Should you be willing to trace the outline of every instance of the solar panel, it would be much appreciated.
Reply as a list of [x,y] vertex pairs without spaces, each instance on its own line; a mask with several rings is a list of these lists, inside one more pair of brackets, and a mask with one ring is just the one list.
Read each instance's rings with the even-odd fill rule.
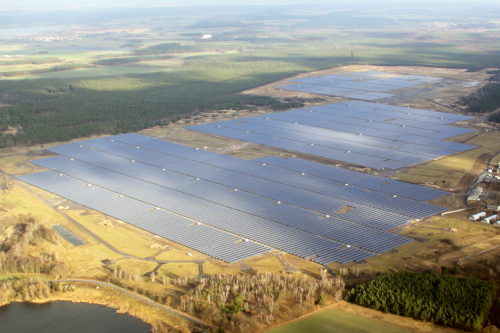
[[[406,224],[413,218],[432,215],[445,209],[423,202],[442,193],[434,191],[416,191],[408,196],[392,194],[414,189],[393,181],[384,190],[380,190],[377,177],[352,172],[348,174],[332,173],[312,165],[307,175],[296,171],[308,165],[285,165],[279,161],[270,160],[268,165],[262,161],[249,161],[134,134],[127,134],[85,141],[49,148],[62,156],[32,161],[38,165],[54,170],[21,177],[22,180],[160,235],[166,235],[165,227],[155,219],[137,222],[134,216],[141,216],[141,211],[150,211],[145,218],[164,211],[167,217],[175,216],[176,224],[167,228],[179,228],[179,236],[162,236],[224,261],[233,262],[274,248],[324,264],[335,262],[343,263],[366,258],[404,244],[412,240],[386,231]],[[197,234],[190,238],[188,234],[193,222],[231,237],[238,251],[227,244],[227,249],[211,249],[209,244],[196,244]],[[345,185],[339,179],[345,176],[353,178],[353,185]],[[249,250],[243,250],[238,240],[249,239]],[[122,205],[125,201],[127,206],[122,212]],[[369,184],[362,188],[361,183]]]
[[435,78],[416,75],[396,75],[384,72],[368,71],[350,73],[298,79],[294,79],[291,81],[299,83],[280,87],[279,89],[291,90],[335,96],[339,96],[368,101],[378,100],[395,96],[390,92],[403,88],[410,88],[423,83],[436,83],[442,80],[441,78]]
[[378,169],[396,169],[476,148],[476,146],[443,140],[442,139],[474,131],[470,129],[446,125],[453,122],[469,120],[471,117],[414,109],[358,101],[354,101],[299,109],[282,112],[188,127],[193,130],[284,149],[320,157]]

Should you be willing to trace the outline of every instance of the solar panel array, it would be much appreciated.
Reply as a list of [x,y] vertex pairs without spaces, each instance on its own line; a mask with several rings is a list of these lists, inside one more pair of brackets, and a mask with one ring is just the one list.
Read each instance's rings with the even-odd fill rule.
[[300,82],[297,84],[279,87],[281,89],[298,91],[335,96],[340,96],[354,99],[369,100],[374,100],[387,98],[395,95],[386,92],[403,88],[409,88],[424,83],[435,83],[443,80],[439,78],[414,75],[403,75],[397,76],[391,73],[372,71],[362,71],[352,73],[297,79],[293,79],[294,82]]
[[243,259],[270,251],[269,247],[251,242],[246,242],[241,238],[201,224],[197,224],[182,217],[163,210],[159,210],[154,206],[97,186],[88,184],[79,180],[50,171],[17,177],[25,182],[61,196],[91,209],[97,210],[157,235],[194,249],[217,259],[228,262],[235,262]]
[[358,101],[347,102],[292,110],[283,112],[187,127],[193,130],[261,144],[265,145],[378,169],[396,169],[476,148],[477,146],[442,140],[449,137],[472,132],[474,130],[446,125],[448,124],[473,118],[460,115]]
[[[33,163],[52,170],[18,178],[29,183],[120,219],[229,263],[275,248],[323,264],[334,262],[344,263],[354,260],[361,260],[409,242],[409,239],[387,231],[406,224],[411,220],[436,214],[446,209],[423,202],[446,194],[439,191],[395,181],[377,187],[382,178],[349,171],[344,174],[339,170],[332,172],[317,165],[311,166],[296,164],[286,166],[277,160],[269,160],[274,166],[261,162],[249,161],[134,134],[126,134],[72,143],[48,149],[62,156],[33,161]],[[342,182],[343,177],[349,177],[349,185]],[[207,228],[214,236],[202,233]],[[189,236],[197,228],[203,231]],[[304,167],[308,167],[308,173],[300,172]],[[246,238],[248,242],[235,242]]]

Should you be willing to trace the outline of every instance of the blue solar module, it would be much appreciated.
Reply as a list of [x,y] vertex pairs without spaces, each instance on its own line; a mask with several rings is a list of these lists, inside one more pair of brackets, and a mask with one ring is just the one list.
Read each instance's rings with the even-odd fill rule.
[[391,91],[403,88],[409,88],[424,83],[437,83],[443,79],[437,78],[426,77],[415,75],[406,75],[396,76],[393,74],[383,72],[366,71],[362,72],[356,72],[350,73],[298,79],[293,79],[292,82],[299,82],[296,84],[278,87],[279,89],[292,90],[335,96],[339,96],[356,99],[371,101],[390,97],[394,96]]
[[97,210],[147,231],[175,242],[189,247],[217,259],[228,262],[234,262],[270,251],[270,248],[253,242],[247,242],[242,238],[207,226],[202,224],[198,224],[179,216],[163,210],[159,210],[154,206],[118,194],[99,187],[94,186],[66,176],[61,176],[51,171],[17,177],[20,180],[66,198],[91,209]]
[[472,132],[470,129],[445,125],[453,122],[469,120],[471,117],[417,109],[412,109],[366,102],[354,101],[299,109],[276,113],[189,127],[189,129],[298,152],[378,169],[396,169],[476,148],[477,146],[442,140],[449,137]]
[[268,156],[253,160],[255,162],[279,167],[301,173],[302,172],[315,176],[336,181],[340,183],[349,182],[350,185],[385,193],[389,195],[395,195],[419,201],[427,201],[441,197],[449,193],[431,188],[411,184],[395,180],[391,180],[336,167],[295,158],[286,159],[273,156]]
[[[436,214],[446,209],[423,202],[442,196],[444,192],[296,159],[287,160],[271,157],[249,161],[134,134],[126,134],[62,145],[48,149],[62,156],[32,161],[38,165],[54,170],[21,177],[19,179],[120,219],[224,261],[233,262],[274,248],[324,264],[332,262],[345,263],[354,260],[360,260],[407,243],[412,240],[386,231],[407,224],[411,220]],[[210,245],[209,241],[197,243],[198,232],[190,238],[190,230],[208,228],[224,248]]]
[[[310,188],[313,183],[305,184],[293,177],[283,178],[283,172],[278,172],[271,174],[254,166],[249,167],[248,162],[231,157],[214,153],[198,150],[196,154],[193,154],[193,149],[164,141],[158,140],[152,140],[152,144],[143,144],[142,147],[152,149],[166,153],[171,156],[174,154],[182,158],[188,158],[192,161],[197,160],[207,164],[204,168],[212,172],[214,165],[224,170],[223,180],[215,178],[220,174],[219,172],[210,179],[219,182],[224,182],[230,173],[227,172],[228,168],[232,168],[232,173],[235,174],[235,180],[231,180],[228,186],[238,184],[247,188],[252,186],[259,182],[259,178],[266,177],[266,181],[281,182],[306,189]],[[183,172],[187,169],[185,165],[180,165],[172,164],[172,157],[166,157],[162,161],[162,156],[146,150],[140,150],[143,152],[138,154],[138,150],[127,148],[122,149],[118,147],[107,147],[104,142],[99,149],[107,150],[131,159],[141,160],[147,163],[153,163],[161,167],[162,164],[168,168],[177,168],[176,171]],[[346,194],[346,189],[337,189],[339,195],[346,198],[359,195],[356,190],[350,188],[351,194]],[[203,172],[202,176],[206,177],[207,170],[200,169],[201,164],[196,167],[196,172]],[[250,175],[258,179],[249,180],[247,184],[241,183],[242,179],[247,179]],[[122,135],[120,140],[127,141],[127,138],[134,137],[133,135]],[[193,164],[189,164],[189,169],[194,171]],[[184,152],[178,150],[177,147],[184,147]],[[313,204],[317,205],[320,200],[316,200]],[[201,174],[192,174],[193,178]],[[386,214],[384,220],[390,220]],[[339,204],[344,204],[347,202],[339,202]],[[69,148],[69,152],[75,150]],[[283,192],[288,194],[285,188]],[[59,151],[55,151],[59,153],[66,153]],[[264,187],[259,184],[257,187]],[[274,189],[276,185],[270,187]],[[406,220],[401,222],[405,224]],[[336,194],[328,194],[334,196]],[[294,176],[293,173],[289,176]]]
[[[167,198],[164,193],[156,191],[149,192],[162,204],[158,205],[147,204],[131,196],[92,185],[85,186],[85,183],[66,176],[60,176],[56,173],[49,171],[18,177],[23,181],[60,195],[90,208],[98,210],[166,238],[185,245],[224,261],[233,262],[268,251],[268,247],[250,242],[237,242],[246,240],[237,234],[244,233],[260,243],[273,243],[275,248],[303,257],[315,257],[313,260],[319,263],[339,262],[343,263],[355,260],[360,260],[370,257],[372,253],[325,239],[299,230],[267,222],[261,219],[247,217],[218,205],[205,206],[194,200],[180,200],[175,196]],[[194,223],[183,218],[184,214],[173,214],[171,209],[189,214],[194,221],[199,221],[203,225],[189,226]],[[238,228],[238,233],[231,235],[220,231],[221,227],[232,229]],[[206,221],[217,225],[215,229],[205,226]],[[128,194],[141,195],[132,189]],[[124,180],[114,176],[113,181]],[[150,197],[145,192],[141,198]],[[218,242],[225,239],[225,243],[219,245]],[[134,181],[130,186],[138,185]],[[153,212],[151,219],[149,212]],[[195,228],[200,228],[199,233]],[[105,184],[110,186],[112,182]]]

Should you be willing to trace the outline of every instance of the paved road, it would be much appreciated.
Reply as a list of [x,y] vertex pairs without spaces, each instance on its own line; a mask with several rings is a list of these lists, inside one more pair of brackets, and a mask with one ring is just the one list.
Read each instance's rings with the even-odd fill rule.
[[141,296],[129,291],[114,285],[104,282],[92,280],[78,279],[63,279],[59,280],[49,281],[52,282],[75,283],[87,283],[101,286],[109,288],[127,295],[133,298],[144,302],[150,305],[169,312],[204,327],[208,327],[216,329],[218,328],[196,318],[190,316],[182,312],[175,310],[171,308],[157,303],[145,297]]

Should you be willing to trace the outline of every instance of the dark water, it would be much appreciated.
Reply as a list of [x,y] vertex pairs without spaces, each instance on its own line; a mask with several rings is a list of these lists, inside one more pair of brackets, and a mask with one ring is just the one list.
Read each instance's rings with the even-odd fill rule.
[[150,333],[151,326],[134,317],[124,314],[117,314],[116,310],[100,305],[59,301],[42,304],[14,303],[0,307],[0,332],[3,333]]
[[83,241],[72,233],[62,226],[58,225],[57,225],[52,227],[52,228],[66,240],[72,244],[72,245],[77,246],[85,244]]

